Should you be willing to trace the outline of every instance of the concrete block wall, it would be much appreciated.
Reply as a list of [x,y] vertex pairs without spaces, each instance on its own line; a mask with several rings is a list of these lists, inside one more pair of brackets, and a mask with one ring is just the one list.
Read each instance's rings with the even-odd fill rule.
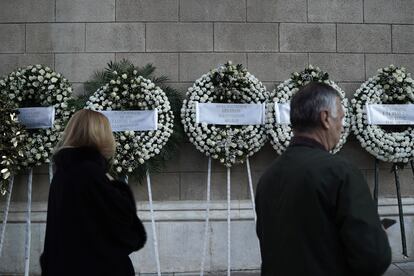
[[[404,66],[414,75],[414,6],[411,0],[161,0],[1,0],[0,5],[0,66],[0,75],[6,74],[20,66],[37,63],[48,65],[65,75],[72,83],[77,94],[84,93],[84,84],[96,70],[104,67],[108,61],[127,58],[140,66],[153,62],[159,73],[169,77],[169,83],[183,93],[197,78],[210,69],[229,60],[243,64],[271,90],[275,85],[289,77],[291,72],[301,70],[310,63],[330,73],[331,79],[337,82],[351,98],[355,90],[379,68],[391,64]],[[154,199],[161,204],[167,200],[179,204],[190,200],[203,201],[206,195],[207,158],[196,150],[189,142],[183,142],[178,155],[168,163],[163,171],[152,176]],[[374,159],[361,148],[352,134],[340,154],[357,163],[372,187],[374,171]],[[232,168],[232,198],[236,200],[250,200],[245,164]],[[267,165],[278,155],[268,144],[250,160],[254,184]],[[47,167],[35,168],[34,201],[43,205],[47,200],[48,187]],[[220,201],[226,198],[225,169],[213,161],[212,190],[212,199]],[[395,187],[389,164],[380,163],[380,197],[395,197]],[[402,192],[405,197],[414,197],[414,177],[409,167],[401,173]],[[13,197],[13,204],[25,203],[25,176],[21,175],[17,180]],[[131,181],[137,200],[144,202],[148,199],[146,186]]]
[[[153,63],[161,74],[168,76],[170,84],[184,93],[191,84],[206,71],[228,60],[243,64],[271,90],[276,84],[288,78],[291,72],[300,70],[309,64],[318,65],[352,97],[353,92],[380,67],[393,63],[407,68],[414,73],[414,9],[409,0],[378,1],[374,0],[232,0],[89,0],[85,1],[43,0],[5,0],[0,2],[0,34],[8,39],[0,40],[0,74],[5,74],[20,66],[35,63],[43,63],[62,73],[73,83],[76,93],[83,93],[83,83],[88,80],[96,69],[103,68],[108,61],[126,58],[138,65]],[[199,199],[205,190],[198,174],[206,173],[206,158],[195,150],[190,143],[184,143],[176,160],[172,160],[166,169],[154,178],[164,195],[155,193],[155,198],[162,200],[176,200]],[[358,163],[370,178],[374,163],[351,136],[341,155],[351,151],[366,155],[363,162],[359,162],[354,155],[349,155],[350,159]],[[251,162],[256,177],[276,155],[270,146],[266,146]],[[412,178],[404,178],[403,193],[408,196],[414,195],[410,187]],[[217,181],[224,181],[218,171]],[[390,190],[390,194],[383,192],[384,197],[393,195]],[[242,199],[247,197],[247,193],[241,193]],[[219,171],[224,169],[216,166]]]

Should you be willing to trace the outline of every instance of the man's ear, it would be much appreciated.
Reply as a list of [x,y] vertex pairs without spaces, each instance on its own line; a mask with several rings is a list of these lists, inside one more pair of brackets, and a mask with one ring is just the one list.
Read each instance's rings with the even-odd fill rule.
[[322,111],[321,113],[320,111],[320,116],[321,124],[324,129],[328,129],[330,128],[329,117],[329,112],[327,111]]

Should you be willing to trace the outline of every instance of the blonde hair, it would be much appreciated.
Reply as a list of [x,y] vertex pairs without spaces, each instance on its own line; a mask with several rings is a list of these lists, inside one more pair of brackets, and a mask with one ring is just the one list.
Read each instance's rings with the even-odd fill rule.
[[83,109],[76,112],[69,121],[64,131],[63,136],[58,146],[57,151],[65,147],[80,147],[84,146],[96,148],[105,158],[109,159],[114,156],[116,148],[116,144],[109,121],[106,116],[98,112],[85,109]]

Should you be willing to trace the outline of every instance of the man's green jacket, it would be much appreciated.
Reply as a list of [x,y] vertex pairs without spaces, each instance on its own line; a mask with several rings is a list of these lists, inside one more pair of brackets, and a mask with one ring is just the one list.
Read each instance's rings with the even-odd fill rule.
[[384,274],[391,261],[391,251],[386,233],[382,228],[376,208],[364,177],[357,168],[339,156],[330,154],[316,141],[303,137],[295,137],[286,151],[274,161],[261,178],[258,184],[256,196],[257,234],[260,242],[262,261],[262,275],[299,276],[358,276],[375,276]]

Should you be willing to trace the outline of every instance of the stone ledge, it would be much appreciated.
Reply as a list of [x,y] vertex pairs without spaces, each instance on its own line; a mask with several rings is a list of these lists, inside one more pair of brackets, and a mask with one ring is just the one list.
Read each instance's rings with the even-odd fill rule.
[[[205,201],[175,201],[173,202],[155,202],[156,225],[160,257],[161,269],[164,275],[196,275],[200,265],[202,244],[204,235]],[[247,273],[257,271],[260,266],[260,252],[255,231],[255,226],[250,200],[236,200],[231,203],[233,209],[232,216],[231,238],[232,252],[232,270],[236,274],[242,271]],[[24,269],[22,260],[24,259],[25,207],[25,202],[19,202],[12,205],[6,236],[2,258],[0,260],[0,275],[21,274]],[[226,201],[213,201],[211,205],[211,218],[209,226],[208,252],[205,270],[207,275],[220,275],[226,268],[227,222],[226,224],[227,206]],[[151,274],[156,273],[152,233],[147,202],[137,202],[140,216],[144,221],[148,236],[147,246],[142,250],[130,256],[137,274]],[[45,231],[46,207],[46,202],[34,202],[33,207],[32,240],[31,275],[37,275],[41,272],[38,262],[39,255],[43,248]],[[397,224],[391,227],[387,231],[393,253],[393,261],[408,261],[402,257],[400,228],[398,221],[398,211],[395,198],[380,198],[380,214],[397,220]],[[414,198],[404,198],[405,220],[407,242],[409,257],[414,255],[413,245],[414,235],[414,219],[413,214]]]
[[[163,202],[153,202],[156,222],[181,221],[204,221],[206,212],[206,203],[203,201],[167,201]],[[251,200],[232,200],[231,205],[231,219],[239,221],[250,220],[254,219]],[[26,221],[26,202],[12,202],[10,209],[8,222],[13,223],[22,223]],[[226,221],[227,217],[227,201],[212,201],[210,205],[210,220],[215,221]],[[397,198],[379,198],[379,212],[380,216],[398,216]],[[34,202],[32,205],[32,223],[42,223],[46,222],[47,206],[47,202]],[[140,201],[137,205],[139,217],[145,222],[149,222],[151,220],[150,216],[149,203]],[[405,216],[414,216],[414,198],[403,198],[402,201]]]

